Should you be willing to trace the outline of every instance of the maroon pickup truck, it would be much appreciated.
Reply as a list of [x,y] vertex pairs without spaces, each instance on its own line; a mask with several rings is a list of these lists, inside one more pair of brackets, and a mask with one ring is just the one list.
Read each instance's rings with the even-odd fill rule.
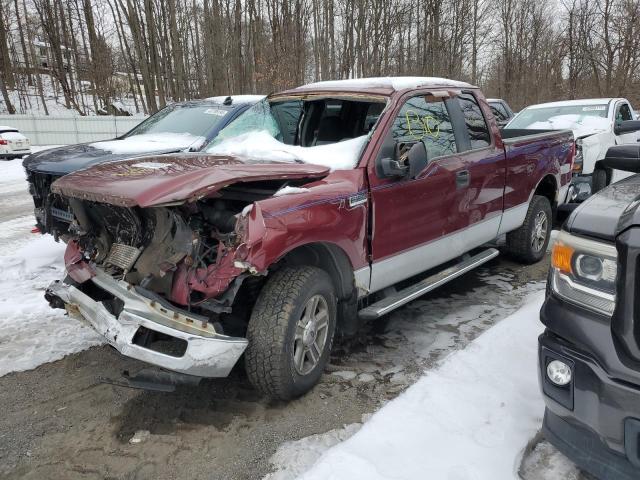
[[243,354],[249,379],[264,394],[285,400],[307,392],[320,379],[336,334],[353,334],[361,321],[375,319],[498,255],[497,247],[525,263],[536,262],[545,254],[555,208],[569,184],[574,153],[572,133],[566,130],[504,139],[480,90],[466,83],[430,78],[384,78],[316,83],[269,96],[226,127],[206,153],[138,158],[100,165],[62,177],[53,184],[51,191],[67,199],[74,216],[65,258],[67,278],[50,286],[45,295],[52,305],[84,318],[122,354],[179,373],[203,377],[225,377]]

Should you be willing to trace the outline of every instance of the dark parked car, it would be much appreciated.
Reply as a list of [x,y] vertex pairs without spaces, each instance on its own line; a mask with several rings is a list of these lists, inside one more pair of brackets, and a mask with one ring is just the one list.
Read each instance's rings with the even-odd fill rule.
[[[580,467],[601,479],[631,480],[640,478],[640,291],[638,282],[640,278],[640,174],[622,180],[591,196],[574,211],[565,224],[554,246],[546,300],[541,311],[541,319],[547,329],[539,338],[539,375],[546,405],[543,430],[546,438]],[[640,144],[610,147],[604,161],[609,168],[640,172]]]
[[487,99],[487,103],[488,103],[499,127],[504,127],[515,115],[514,113],[506,101],[502,99]]
[[186,151],[199,151],[215,137],[218,132],[263,97],[254,95],[243,95],[231,97],[220,97],[176,103],[168,106],[146,119],[130,131],[120,137],[110,140],[59,147],[30,155],[23,162],[29,184],[29,189],[34,201],[36,225],[40,232],[53,234],[56,238],[66,233],[72,217],[65,201],[50,192],[50,185],[57,179],[74,171],[102,163],[151,154],[165,154]]

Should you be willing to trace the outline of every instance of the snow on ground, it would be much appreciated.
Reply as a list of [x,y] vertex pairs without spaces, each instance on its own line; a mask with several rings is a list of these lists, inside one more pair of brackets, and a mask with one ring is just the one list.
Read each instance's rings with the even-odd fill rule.
[[263,480],[292,480],[305,471],[319,459],[324,452],[349,438],[354,434],[362,427],[362,423],[355,423],[340,429],[334,429],[322,434],[313,435],[294,442],[287,442],[282,445],[273,456],[271,460],[274,464],[282,466],[282,469],[266,476]]
[[22,166],[22,159],[18,158],[10,160],[0,161],[0,194],[7,193],[5,192],[26,188],[26,180],[24,168]]
[[[530,296],[525,306],[481,335],[464,349],[452,353],[435,369],[430,371],[411,387],[376,413],[350,438],[326,451],[314,465],[299,478],[305,479],[390,479],[394,480],[424,478],[455,480],[489,480],[516,479],[523,451],[540,427],[544,407],[537,383],[537,336],[543,330],[537,316],[545,293],[539,292]],[[304,470],[304,466],[291,467],[301,459],[314,457],[306,451],[311,447],[317,452],[328,442],[304,440],[283,445],[272,459],[278,471],[273,478],[280,480],[294,478],[286,473],[295,470],[296,475]],[[340,435],[331,431],[330,437]],[[546,478],[564,478],[552,475]]]
[[63,310],[52,310],[44,299],[44,290],[51,281],[64,278],[62,257],[65,244],[56,243],[51,236],[34,236],[30,231],[34,224],[32,200],[27,191],[27,186],[21,158],[10,161],[0,162],[0,269],[2,273],[0,277],[0,377],[12,371],[26,370],[100,343],[100,339],[91,329],[64,315]]
[[42,236],[25,243],[21,249],[5,251],[0,258],[0,270],[3,274],[0,279],[0,376],[13,371],[20,371],[34,368],[43,363],[59,359],[64,356],[102,343],[100,337],[89,327],[64,315],[64,311],[51,309],[43,297],[45,289],[51,281],[60,279],[64,276],[62,256],[65,248],[64,244],[55,242],[51,236]]
[[[64,101],[64,96],[60,89],[48,74],[41,74],[40,78],[42,82],[43,92],[48,114],[54,116],[80,116],[79,112],[72,108],[67,108]],[[23,95],[22,102],[18,90],[9,90],[9,98],[18,114],[42,115],[46,115],[36,84],[32,86],[25,86],[27,96]],[[113,105],[135,116],[143,114],[140,112],[136,113],[135,102],[132,96],[128,95],[111,101]],[[79,103],[88,115],[95,115],[94,107],[92,97],[89,93],[81,93],[76,95]],[[0,97],[0,114],[6,114],[8,109]]]
[[524,480],[581,480],[585,477],[571,461],[557,450],[549,442],[543,441],[535,446],[533,450],[525,458],[521,467],[520,474]]

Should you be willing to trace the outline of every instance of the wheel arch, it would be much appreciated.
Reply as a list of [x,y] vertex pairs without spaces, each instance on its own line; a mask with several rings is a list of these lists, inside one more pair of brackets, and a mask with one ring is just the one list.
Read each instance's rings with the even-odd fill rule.
[[335,286],[338,300],[337,309],[338,316],[337,321],[337,332],[340,336],[347,337],[355,335],[360,327],[360,323],[357,313],[358,297],[355,282],[353,267],[346,252],[337,245],[326,242],[316,242],[298,246],[285,254],[280,263],[287,265],[308,265],[315,266],[327,272]]
[[315,242],[298,246],[285,254],[281,261],[288,265],[306,265],[315,266],[327,272],[336,286],[336,292],[340,301],[348,298],[354,293],[354,271],[348,256],[340,247],[334,244],[326,242]]
[[557,206],[558,198],[557,198],[559,190],[557,180],[555,176],[551,174],[547,174],[539,181],[532,195],[539,195],[544,197],[548,199],[553,209]]

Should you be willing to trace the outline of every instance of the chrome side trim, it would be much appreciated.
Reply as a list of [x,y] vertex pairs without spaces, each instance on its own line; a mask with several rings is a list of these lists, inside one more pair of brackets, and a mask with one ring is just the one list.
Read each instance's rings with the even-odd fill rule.
[[490,248],[472,257],[433,275],[382,300],[359,311],[359,317],[366,320],[370,320],[378,318],[431,291],[494,258],[499,254],[498,249]]
[[370,293],[378,291],[405,279],[428,270],[460,256],[496,238],[498,234],[501,219],[501,215],[497,214],[492,217],[450,234],[402,253],[384,259],[373,263],[371,267],[371,276]]

